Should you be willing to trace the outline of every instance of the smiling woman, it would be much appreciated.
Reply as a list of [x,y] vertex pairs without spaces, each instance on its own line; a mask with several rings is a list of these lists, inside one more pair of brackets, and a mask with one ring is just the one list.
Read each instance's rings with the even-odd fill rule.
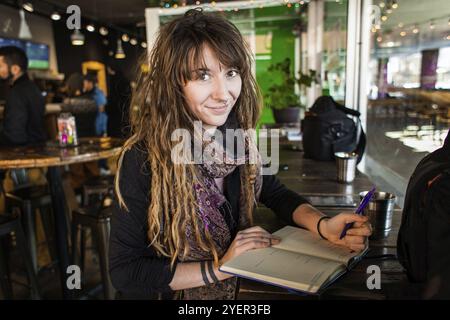
[[[244,157],[239,157],[225,149],[223,145],[205,132],[224,132],[229,129],[248,131],[255,128],[261,105],[261,95],[251,70],[252,56],[238,29],[221,15],[204,13],[200,10],[188,10],[185,15],[162,26],[150,56],[145,58],[149,63],[149,74],[143,74],[138,82],[131,106],[136,106],[137,110],[131,117],[132,136],[125,144],[120,158],[116,178],[116,192],[118,200],[114,206],[110,241],[110,269],[112,282],[123,298],[138,298],[233,299],[237,291],[237,278],[219,271],[220,265],[249,250],[276,245],[280,240],[258,226],[253,226],[253,213],[257,200],[274,211],[279,217],[293,225],[298,225],[324,236],[330,241],[358,250],[364,248],[364,237],[371,233],[364,218],[353,214],[342,214],[329,219],[300,196],[284,187],[275,176],[261,176],[261,161],[253,162],[249,154],[257,148],[253,140],[246,135],[236,137],[245,150]],[[170,138],[181,128],[197,138],[194,126],[199,120],[202,124],[200,146],[216,151],[210,161],[197,163],[175,163],[170,155],[178,143]],[[356,222],[344,239],[339,240],[340,232],[348,222]],[[189,149],[194,152],[196,142]]]

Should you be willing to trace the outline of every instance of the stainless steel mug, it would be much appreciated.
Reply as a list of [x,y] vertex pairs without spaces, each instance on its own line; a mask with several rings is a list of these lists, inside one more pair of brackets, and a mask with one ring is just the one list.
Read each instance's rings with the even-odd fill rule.
[[336,159],[337,169],[337,181],[344,183],[349,183],[353,181],[355,177],[357,160],[358,155],[355,153],[338,152],[334,154]]
[[[373,239],[382,239],[387,237],[392,227],[392,220],[396,198],[395,194],[384,192],[375,192],[372,198],[369,203],[364,210],[363,214],[369,217],[369,221],[372,226],[372,235],[368,238]],[[359,194],[361,201],[368,191],[364,191]]]

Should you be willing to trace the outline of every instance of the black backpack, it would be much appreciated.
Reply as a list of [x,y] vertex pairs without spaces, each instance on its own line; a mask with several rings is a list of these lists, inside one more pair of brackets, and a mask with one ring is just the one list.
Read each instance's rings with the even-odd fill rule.
[[[360,113],[355,110],[347,108],[334,101],[333,97],[327,96],[323,96],[318,98],[302,120],[303,145],[304,153],[304,157],[317,160],[328,161],[334,160],[334,152],[354,152],[358,154],[358,164],[360,161],[364,152],[366,142],[366,138],[359,120]],[[346,115],[357,116],[357,124],[350,118]]]
[[421,161],[411,177],[407,188],[402,219],[397,242],[397,253],[399,261],[406,270],[409,280],[418,285],[423,284],[422,288],[429,286],[433,287],[436,291],[433,298],[450,298],[450,165],[450,161],[436,161],[432,153]]

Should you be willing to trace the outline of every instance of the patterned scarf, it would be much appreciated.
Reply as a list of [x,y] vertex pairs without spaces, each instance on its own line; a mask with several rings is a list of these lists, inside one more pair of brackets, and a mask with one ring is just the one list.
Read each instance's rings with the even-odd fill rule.
[[[199,207],[198,212],[199,225],[203,236],[206,228],[212,236],[219,258],[225,253],[232,241],[232,232],[226,222],[224,214],[230,215],[230,219],[233,230],[237,229],[241,230],[249,227],[250,223],[248,219],[247,210],[243,189],[244,169],[244,164],[254,157],[257,167],[257,174],[252,178],[254,182],[255,202],[256,202],[262,189],[261,160],[255,144],[250,137],[243,135],[237,135],[238,145],[240,140],[241,145],[245,147],[245,154],[240,155],[234,150],[227,150],[226,138],[224,144],[211,138],[212,132],[203,131],[202,150],[209,150],[203,153],[204,157],[202,164],[198,165],[198,180],[193,186]],[[226,280],[200,287],[183,290],[183,299],[235,299],[237,280],[234,276]],[[239,221],[235,221],[232,214],[230,205],[218,187],[214,179],[224,178],[235,171],[239,166],[240,176]],[[189,254],[183,258],[180,253],[179,259],[185,261],[193,261],[210,260],[214,258],[210,251],[206,252],[199,247],[194,237],[192,224],[186,223],[186,235],[190,248]],[[234,112],[232,112],[224,125],[218,128],[225,138],[225,129],[235,129],[239,128]],[[227,206],[229,210],[219,210],[223,206]],[[230,190],[230,192],[237,192],[237,190]]]

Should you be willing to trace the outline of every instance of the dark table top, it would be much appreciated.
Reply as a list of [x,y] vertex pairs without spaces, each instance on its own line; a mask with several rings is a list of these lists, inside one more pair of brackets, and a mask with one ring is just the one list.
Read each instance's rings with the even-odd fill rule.
[[104,137],[94,137],[90,138],[80,138],[78,147],[60,147],[56,141],[48,141],[45,145],[39,146],[9,147],[0,147],[0,169],[25,168],[31,168],[55,166],[60,166],[70,164],[86,162],[115,156],[119,154],[123,144],[123,140],[114,138]]
[[[242,278],[238,299],[348,299],[387,299],[404,298],[408,296],[410,287],[402,267],[397,260],[388,258],[375,258],[381,255],[396,255],[396,248],[397,236],[401,221],[402,210],[397,206],[394,211],[391,231],[385,239],[369,240],[370,250],[366,258],[357,264],[355,268],[333,284],[319,296],[309,296],[296,294],[281,288]],[[336,179],[336,163],[317,161],[303,158],[303,152],[301,152],[301,144],[295,142],[296,148],[291,148],[290,144],[285,141],[280,144],[279,150],[280,160],[280,166],[287,165],[287,170],[280,170],[277,175],[281,182],[291,189],[303,195],[328,196],[339,196],[350,195],[359,203],[359,192],[369,190],[373,185],[368,176],[358,171],[354,182],[347,184],[338,183]],[[283,227],[285,223],[278,219],[275,213],[261,205],[257,210],[254,218],[255,224],[259,225],[271,233]],[[366,283],[368,276],[367,267],[371,265],[378,265],[381,270],[381,290],[368,290]],[[344,211],[354,211],[355,207],[317,207],[326,214],[332,216]]]

